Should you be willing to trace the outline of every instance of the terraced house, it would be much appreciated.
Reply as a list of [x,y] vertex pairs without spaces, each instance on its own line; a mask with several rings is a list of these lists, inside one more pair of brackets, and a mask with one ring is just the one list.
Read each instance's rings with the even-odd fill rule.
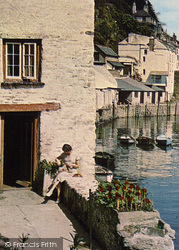
[[[0,126],[1,133],[0,162],[0,185],[1,189],[5,185],[14,186],[17,180],[28,182],[35,187],[39,187],[38,180],[39,164],[40,160],[45,159],[52,162],[59,154],[64,143],[69,143],[81,158],[81,172],[85,175],[93,175],[94,167],[93,159],[95,146],[95,98],[94,75],[92,67],[93,57],[94,4],[92,0],[79,0],[77,5],[75,1],[49,0],[33,0],[29,1],[25,0],[8,0],[1,2],[1,14],[0,25],[1,29],[0,40],[0,79],[1,83],[0,92],[0,117],[1,121]],[[46,182],[42,182],[44,190],[46,187]]]

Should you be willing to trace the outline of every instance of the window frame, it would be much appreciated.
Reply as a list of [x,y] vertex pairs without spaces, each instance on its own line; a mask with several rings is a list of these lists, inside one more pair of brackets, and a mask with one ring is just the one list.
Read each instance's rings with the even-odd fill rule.
[[[40,82],[41,74],[41,43],[42,45],[41,39],[3,39],[3,74],[4,82],[25,82],[23,83],[30,82],[38,83]],[[7,52],[8,48],[7,44],[18,44],[20,45],[19,62],[19,68],[20,66],[19,72],[19,76],[13,76],[8,75],[8,54]],[[33,61],[34,71],[33,76],[27,75],[26,76],[25,69],[25,45],[34,45],[34,57]],[[27,70],[29,71],[32,65],[28,65],[29,69]],[[31,54],[28,54],[28,58],[30,59]]]

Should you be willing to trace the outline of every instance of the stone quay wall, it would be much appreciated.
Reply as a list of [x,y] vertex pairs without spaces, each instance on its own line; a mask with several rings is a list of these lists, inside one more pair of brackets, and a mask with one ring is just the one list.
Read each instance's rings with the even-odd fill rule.
[[[61,197],[62,201],[68,208],[71,212],[89,231],[91,230],[93,236],[99,243],[104,249],[114,250],[117,249],[125,250],[136,249],[141,250],[145,249],[156,250],[156,249],[161,250],[174,250],[174,245],[173,240],[175,236],[175,231],[171,229],[169,225],[162,221],[158,212],[155,210],[152,212],[137,211],[131,212],[119,212],[116,210],[111,208],[107,208],[103,205],[94,202],[94,200],[84,196],[78,192],[76,188],[72,187],[65,181],[62,185],[62,190]],[[86,187],[86,192],[88,191]]]
[[104,122],[107,121],[118,118],[133,117],[138,117],[167,116],[178,116],[179,114],[179,103],[175,102],[177,103],[168,103],[156,105],[154,104],[141,105],[143,104],[135,105],[119,105],[115,106],[115,109],[112,105],[107,109],[102,109],[97,111],[96,114],[96,123]]

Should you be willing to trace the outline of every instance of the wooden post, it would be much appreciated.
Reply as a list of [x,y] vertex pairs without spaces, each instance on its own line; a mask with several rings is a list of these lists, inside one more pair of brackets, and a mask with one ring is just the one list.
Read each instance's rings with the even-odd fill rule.
[[92,249],[92,193],[90,188],[89,191],[89,219],[90,233],[90,249]]

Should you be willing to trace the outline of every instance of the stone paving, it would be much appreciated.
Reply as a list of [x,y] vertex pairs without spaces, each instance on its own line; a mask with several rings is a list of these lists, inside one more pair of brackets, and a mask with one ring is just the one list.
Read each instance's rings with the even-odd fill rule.
[[[28,234],[29,240],[36,239],[63,238],[63,250],[69,249],[70,245],[72,245],[73,241],[70,234],[71,232],[74,236],[76,232],[83,235],[85,242],[89,244],[89,235],[84,229],[70,213],[67,209],[63,204],[57,205],[54,200],[50,200],[45,204],[40,204],[44,201],[43,197],[42,197],[33,192],[33,191],[21,188],[5,191],[0,195],[0,212],[1,216],[0,225],[0,233],[4,236],[11,238],[17,238],[23,234],[26,235]],[[77,183],[81,179],[76,177],[76,181],[73,181],[73,183]],[[93,249],[99,249],[95,242]],[[82,247],[82,249],[86,249],[86,247]]]

